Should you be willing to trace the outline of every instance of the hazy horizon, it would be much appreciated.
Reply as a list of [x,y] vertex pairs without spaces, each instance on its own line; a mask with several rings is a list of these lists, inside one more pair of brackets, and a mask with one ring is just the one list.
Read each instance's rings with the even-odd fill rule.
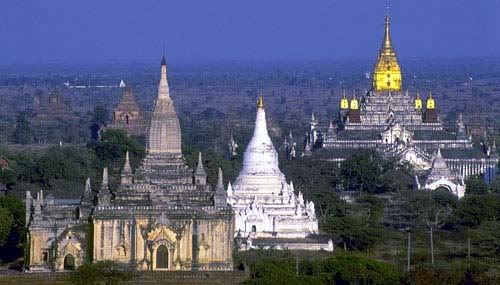
[[[6,64],[55,63],[157,62],[164,45],[169,59],[182,62],[283,61],[355,59],[370,59],[375,57],[381,43],[385,12],[385,0],[369,1],[365,0],[271,1],[260,0],[244,2],[225,0],[203,1],[188,0],[182,1],[105,1],[91,0],[79,2],[69,2],[61,0],[45,1],[2,1],[0,8],[2,45],[0,49],[0,61]],[[471,1],[467,0],[408,0],[404,1],[392,1],[390,12],[392,19],[392,34],[395,47],[401,58],[423,57],[436,58],[485,57],[500,57],[500,0]]]

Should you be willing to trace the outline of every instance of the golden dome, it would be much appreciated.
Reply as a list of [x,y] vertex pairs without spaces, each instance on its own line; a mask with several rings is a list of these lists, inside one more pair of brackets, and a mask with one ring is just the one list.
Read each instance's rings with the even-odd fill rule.
[[346,97],[345,90],[343,96],[343,97],[340,102],[340,108],[343,109],[348,109],[349,107],[349,102],[347,98]]
[[422,98],[421,100],[420,96],[418,92],[417,95],[415,99],[415,109],[420,110],[422,109]]
[[385,21],[385,30],[383,42],[379,54],[373,73],[373,80],[372,87],[374,91],[402,91],[402,79],[401,70],[394,50],[392,44],[390,36],[390,20],[389,16],[386,16]]
[[435,101],[432,97],[432,93],[430,91],[429,96],[426,103],[426,109],[435,109]]

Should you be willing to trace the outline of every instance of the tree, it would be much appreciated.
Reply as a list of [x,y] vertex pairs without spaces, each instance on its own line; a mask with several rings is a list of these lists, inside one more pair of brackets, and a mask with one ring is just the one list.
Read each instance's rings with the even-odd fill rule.
[[376,193],[378,189],[382,184],[381,177],[383,170],[382,160],[379,154],[374,151],[362,151],[355,154],[346,160],[341,164],[340,171],[341,178],[344,185],[348,190],[358,190],[362,192],[372,193]]
[[488,186],[482,177],[477,175],[475,175],[470,177],[465,181],[466,187],[466,194],[480,194],[478,195],[486,194],[490,191],[488,191]]
[[106,108],[102,106],[96,106],[94,109],[92,116],[91,124],[90,126],[91,136],[93,140],[97,140],[98,138],[98,134],[102,126],[105,126],[108,120],[109,116],[109,110]]
[[16,197],[11,195],[0,197],[0,259],[3,261],[11,261],[16,259],[22,255],[22,244],[25,237],[25,209],[23,201]]
[[99,261],[95,263],[86,263],[81,266],[69,276],[69,280],[72,284],[83,285],[95,285],[104,284],[109,285],[122,284],[123,282],[131,280],[135,275],[131,272],[123,269],[126,269],[111,261]]
[[50,188],[54,186],[55,180],[62,180],[83,183],[87,177],[91,176],[94,159],[93,153],[88,150],[72,146],[64,147],[56,146],[48,149],[36,160],[35,173],[33,176],[33,181],[42,185]]
[[467,195],[463,198],[462,198],[454,215],[455,223],[473,228],[477,228],[482,222],[487,221],[494,221],[500,219],[500,195],[489,195]]
[[109,129],[102,132],[100,141],[96,142],[89,142],[88,147],[93,150],[99,162],[101,167],[107,166],[119,162],[121,168],[125,159],[126,151],[129,151],[132,167],[137,167],[144,156],[145,152],[144,147],[139,144],[135,139],[127,135],[126,131],[119,129]]
[[500,175],[496,175],[490,186],[492,194],[493,193],[500,194]]
[[6,241],[10,233],[12,227],[14,223],[14,219],[12,213],[6,208],[0,207],[0,246],[2,246]]
[[105,125],[107,122],[109,118],[109,110],[105,107],[100,105],[95,107],[93,113],[92,122],[95,123],[102,125]]
[[32,142],[32,137],[33,137],[29,119],[28,115],[26,112],[22,112],[18,114],[16,122],[16,126],[13,135],[13,139],[14,143],[21,144],[28,144]]

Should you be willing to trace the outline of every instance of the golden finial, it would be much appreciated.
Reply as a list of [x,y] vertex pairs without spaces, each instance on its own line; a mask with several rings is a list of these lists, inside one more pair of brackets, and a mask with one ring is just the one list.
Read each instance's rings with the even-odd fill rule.
[[388,49],[392,49],[392,45],[390,35],[390,19],[389,15],[386,15],[385,20],[385,31],[384,35],[383,48]]
[[262,95],[258,97],[257,106],[257,108],[264,108],[263,96]]

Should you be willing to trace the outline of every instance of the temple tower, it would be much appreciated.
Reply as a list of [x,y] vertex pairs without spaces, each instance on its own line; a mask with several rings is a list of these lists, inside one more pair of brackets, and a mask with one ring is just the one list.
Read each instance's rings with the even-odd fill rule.
[[372,87],[373,91],[383,92],[384,91],[402,91],[402,78],[400,66],[397,59],[395,51],[392,44],[390,33],[390,16],[385,16],[385,29],[383,41],[373,73],[373,78]]
[[146,151],[151,154],[163,154],[182,155],[181,148],[181,133],[180,124],[171,98],[169,94],[169,87],[167,79],[167,66],[164,56],[161,62],[161,76],[159,84],[157,100],[156,100],[149,129]]

